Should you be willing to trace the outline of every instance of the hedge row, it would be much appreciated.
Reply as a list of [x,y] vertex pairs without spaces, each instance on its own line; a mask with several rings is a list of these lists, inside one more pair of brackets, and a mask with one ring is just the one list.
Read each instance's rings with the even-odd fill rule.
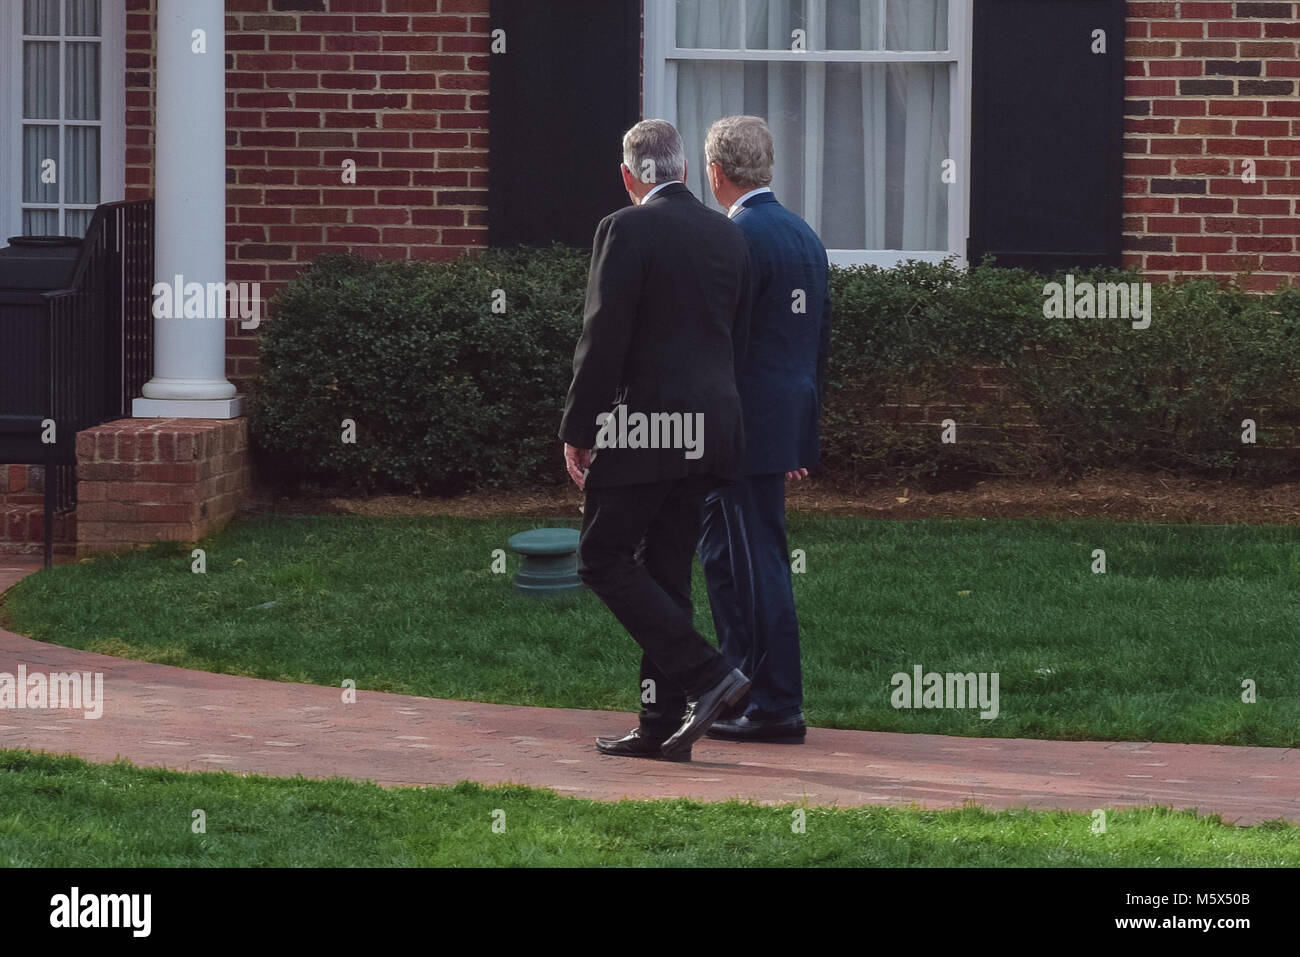
[[[823,432],[825,473],[844,481],[903,475],[937,486],[987,475],[1069,476],[1100,466],[1275,478],[1298,471],[1292,447],[1300,414],[1300,289],[1260,297],[1207,280],[1152,287],[1151,326],[1136,330],[1128,319],[1045,317],[1045,281],[1066,279],[983,265],[971,269],[913,262],[889,270],[866,266],[832,270],[833,350]],[[281,292],[261,344],[261,375],[252,423],[256,444],[278,475],[345,486],[447,493],[476,488],[525,487],[564,481],[556,433],[581,320],[588,256],[560,246],[542,250],[494,250],[448,263],[376,262],[349,256],[322,258]],[[1075,273],[1078,283],[1142,282],[1136,274]],[[1256,422],[1256,443],[1242,443],[1243,420]],[[944,419],[955,422],[956,443],[942,442]],[[356,423],[356,443],[343,442],[343,420]]]

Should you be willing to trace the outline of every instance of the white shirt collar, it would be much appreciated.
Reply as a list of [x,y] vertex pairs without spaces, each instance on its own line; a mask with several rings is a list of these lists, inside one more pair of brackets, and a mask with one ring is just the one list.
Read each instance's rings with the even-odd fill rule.
[[749,198],[764,193],[772,193],[771,187],[759,187],[745,193],[736,200],[729,209],[727,214],[731,219],[739,212]]
[[654,195],[665,187],[672,184],[682,182],[678,180],[672,180],[657,185],[641,199],[639,205],[643,205],[651,199]]

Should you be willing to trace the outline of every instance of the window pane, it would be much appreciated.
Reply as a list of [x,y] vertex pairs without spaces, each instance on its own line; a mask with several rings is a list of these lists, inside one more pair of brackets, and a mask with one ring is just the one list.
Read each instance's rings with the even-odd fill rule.
[[740,0],[677,0],[676,34],[678,48],[716,48],[733,49],[740,47]]
[[71,36],[100,36],[100,0],[66,0],[66,35]]
[[82,210],[70,209],[65,211],[65,220],[64,235],[84,238],[94,214],[94,210]]
[[47,42],[25,42],[24,46],[23,117],[27,119],[59,119],[59,52],[57,43]]
[[825,50],[876,50],[880,48],[879,22],[880,0],[826,0],[826,35]]
[[[59,200],[58,176],[62,172],[55,166],[51,167],[49,163],[57,163],[59,158],[59,128],[52,126],[24,126],[23,131],[23,202],[57,204]],[[42,182],[43,178],[56,180],[54,182]]]
[[745,96],[745,69],[742,63],[685,60],[678,63],[677,84],[677,127],[683,139],[688,168],[687,184],[705,204],[715,205],[704,176],[705,165],[704,150],[705,135],[710,125],[720,117],[752,112]]
[[746,35],[747,48],[752,50],[777,49],[793,50],[794,38],[792,34],[796,28],[804,31],[803,49],[815,49],[816,38],[807,35],[806,7],[805,0],[747,0],[745,6],[747,22]]
[[[95,206],[101,201],[100,129],[83,124],[102,119],[101,62],[102,0],[23,0],[24,32],[30,36],[67,36],[71,42],[23,41],[23,117],[27,120],[54,120],[54,126],[26,122],[22,128],[23,166],[21,173],[23,203],[56,208],[23,210],[23,229],[26,234],[83,236],[93,214],[93,209],[70,210],[57,208],[63,205]],[[94,38],[93,43],[75,38]]]
[[23,235],[30,236],[39,236],[60,235],[59,222],[59,215],[57,210],[23,210]]
[[709,125],[722,116],[744,112],[766,117],[773,133],[776,159],[772,187],[781,202],[810,222],[828,248],[948,252],[948,186],[941,181],[943,159],[948,158],[950,64],[761,63],[681,62],[678,67],[678,122],[686,145],[691,187],[705,202],[714,202],[704,179],[703,141]]
[[831,248],[947,251],[949,185],[942,183],[943,161],[949,157],[949,115],[950,66],[935,64],[893,64],[864,67],[850,64],[828,65],[826,98],[828,115],[853,118],[835,126],[826,137],[822,218],[826,244]]
[[99,63],[100,47],[99,43],[67,43],[66,47],[66,78],[65,115],[67,119],[84,120],[100,120],[100,68]]
[[897,51],[927,51],[948,49],[948,0],[888,0],[886,12],[886,49]]
[[50,36],[60,36],[59,17],[59,0],[24,0],[24,21],[23,32],[27,35]]
[[69,126],[65,132],[65,157],[62,172],[64,180],[64,202],[70,204],[95,204],[99,202],[100,185],[99,162],[99,129],[95,127],[81,127]]

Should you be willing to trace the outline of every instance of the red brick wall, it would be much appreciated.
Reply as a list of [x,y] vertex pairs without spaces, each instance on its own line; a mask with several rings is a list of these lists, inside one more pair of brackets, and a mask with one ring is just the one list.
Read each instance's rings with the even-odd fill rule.
[[[1300,103],[1298,96],[1300,25],[1296,2],[1130,2],[1127,49],[1127,110],[1125,150],[1125,261],[1159,280],[1190,273],[1229,277],[1249,270],[1249,287],[1269,290],[1300,273]],[[1255,161],[1255,183],[1242,182],[1243,160]]]
[[[319,254],[352,250],[369,256],[405,259],[450,259],[486,242],[488,35],[488,0],[227,0],[228,280],[260,282],[266,298]],[[128,200],[153,194],[154,0],[128,0],[127,153]],[[256,334],[229,324],[228,375],[244,391],[256,369]],[[356,185],[343,184],[342,163],[350,159],[357,164]]]
[[[44,534],[44,469],[37,466],[0,464],[0,555],[19,553],[36,553],[41,551]],[[75,514],[56,515],[53,538],[56,554],[68,555],[75,551]]]
[[[346,250],[392,258],[451,258],[486,242],[488,0],[227,0],[229,216],[229,279],[261,282],[266,297],[321,253]],[[1126,262],[1159,280],[1192,273],[1226,277],[1252,270],[1249,286],[1271,289],[1300,271],[1300,26],[1296,2],[1157,2],[1129,0],[1128,13],[1124,221]],[[154,0],[128,0],[127,198],[152,192]],[[230,325],[228,374],[243,390],[255,372],[256,334]],[[349,158],[359,166],[356,186],[342,184],[341,163]],[[1255,160],[1255,183],[1241,182],[1244,159]]]

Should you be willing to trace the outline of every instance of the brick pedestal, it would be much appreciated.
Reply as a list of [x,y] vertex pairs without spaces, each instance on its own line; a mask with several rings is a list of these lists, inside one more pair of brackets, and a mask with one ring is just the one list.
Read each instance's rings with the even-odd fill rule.
[[169,419],[122,419],[83,432],[77,435],[78,503],[76,521],[77,555],[126,549],[161,541],[192,542],[225,525],[236,511],[250,485],[246,418],[227,420]]

